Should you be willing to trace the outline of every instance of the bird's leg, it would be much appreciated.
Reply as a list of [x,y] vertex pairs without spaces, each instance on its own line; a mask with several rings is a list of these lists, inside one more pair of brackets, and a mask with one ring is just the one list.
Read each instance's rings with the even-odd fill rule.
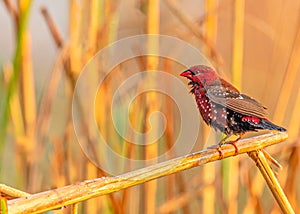
[[226,143],[226,140],[232,136],[232,134],[228,134],[230,135],[225,136],[218,144],[210,146],[210,147],[207,148],[212,149],[216,149],[218,151],[220,159],[223,159],[224,155],[223,157],[223,153],[221,149],[221,146]]
[[[226,142],[227,144],[226,140],[230,138],[233,134],[228,134],[230,135],[227,135],[219,142],[217,146],[218,146],[217,149],[220,155],[220,159],[223,159],[223,154],[221,150],[221,146],[225,144]],[[235,145],[236,150],[237,152],[237,149]]]
[[227,143],[226,140],[230,138],[233,134],[228,134],[230,135],[227,135],[218,143],[220,147],[221,146],[226,143]]
[[239,134],[237,138],[233,140],[229,141],[227,141],[233,134],[226,135],[219,143],[220,144],[218,144],[216,149],[217,149],[220,155],[220,159],[224,158],[223,157],[223,154],[221,150],[220,149],[222,145],[227,144],[232,144],[234,146],[235,150],[235,155],[239,154],[239,150],[235,143],[239,140],[241,139],[241,137],[245,134],[241,133],[243,134]]
[[220,160],[223,159],[224,156],[223,153],[221,149],[221,145],[216,145],[216,150],[217,150],[219,154],[219,158]]
[[223,153],[221,149],[221,145],[220,144],[216,144],[216,145],[209,146],[208,149],[216,149],[218,151],[219,155],[219,160],[223,159],[224,155],[223,157]]
[[239,150],[235,143],[239,140],[241,139],[241,137],[245,134],[243,133],[242,133],[238,135],[238,138],[234,139],[236,140],[225,142],[231,144],[234,146],[235,150],[235,155],[239,154]]
[[221,149],[222,145],[227,144],[232,144],[234,146],[235,150],[235,155],[239,154],[239,150],[235,143],[239,140],[241,139],[241,137],[245,134],[241,133],[243,134],[239,134],[237,138],[233,140],[229,141],[227,141],[233,134],[226,135],[217,145],[214,145],[207,148],[214,149],[216,149],[218,152],[221,160],[224,156],[222,151]]
[[221,146],[223,145],[219,144],[214,145],[210,146],[209,145],[208,149],[216,149],[217,150],[219,154],[219,158],[220,160],[223,159],[223,152],[221,150]]

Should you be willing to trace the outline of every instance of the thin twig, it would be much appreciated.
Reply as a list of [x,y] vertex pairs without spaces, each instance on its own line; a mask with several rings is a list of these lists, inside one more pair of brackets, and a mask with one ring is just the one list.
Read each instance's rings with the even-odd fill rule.
[[19,24],[19,12],[16,6],[12,4],[10,0],[5,0],[3,1],[9,13],[11,14],[12,18],[14,18],[15,22],[14,24],[16,25],[14,26],[18,26]]
[[63,46],[63,41],[61,36],[56,25],[55,24],[46,7],[41,7],[41,12],[44,17],[48,27],[58,48],[62,48]]
[[264,155],[268,161],[269,161],[273,164],[279,169],[282,170],[283,168],[279,162],[270,155],[267,151],[263,149],[264,150],[260,150],[264,153]]
[[[25,197],[8,201],[8,205],[9,213],[32,213],[43,212],[72,204],[103,195],[111,193],[155,179],[178,172],[198,166],[214,161],[219,160],[221,155],[217,149],[208,149],[170,160],[147,167],[117,176],[111,177],[104,177],[91,180],[87,180],[80,183],[67,186],[48,191],[35,194]],[[235,144],[240,154],[245,153],[252,152],[274,144],[279,143],[287,139],[288,135],[286,132],[278,132],[241,140]],[[233,145],[225,144],[219,149],[222,153],[222,157],[225,158],[236,155],[236,149]]]

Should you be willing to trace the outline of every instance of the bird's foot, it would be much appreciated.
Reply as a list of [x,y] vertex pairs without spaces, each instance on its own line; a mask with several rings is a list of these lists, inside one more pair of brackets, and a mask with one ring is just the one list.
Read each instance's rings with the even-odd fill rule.
[[229,144],[233,145],[233,146],[235,149],[235,154],[234,154],[235,156],[239,154],[239,150],[236,144],[235,143],[239,140],[240,140],[243,135],[244,134],[240,134],[236,139],[228,141],[226,141],[231,135],[226,136],[225,138],[221,140],[219,144]]
[[226,142],[228,144],[234,145],[232,146],[235,148],[235,152],[234,156],[235,156],[239,154],[239,150],[235,143],[241,138],[238,138],[237,140]]
[[222,144],[216,144],[218,145],[213,145],[208,147],[208,149],[216,149],[218,151],[219,155],[219,160],[223,159],[224,157],[222,150],[221,151]]
[[239,140],[241,139],[242,135],[241,133],[236,139],[230,141],[226,141],[232,136],[230,135],[229,135],[222,139],[217,145],[213,145],[207,148],[210,149],[216,149],[218,151],[219,155],[219,159],[223,159],[224,157],[224,155],[221,149],[222,145],[227,144],[231,144],[235,148],[235,152],[234,154],[235,156],[239,154],[239,150],[236,144],[235,143]]

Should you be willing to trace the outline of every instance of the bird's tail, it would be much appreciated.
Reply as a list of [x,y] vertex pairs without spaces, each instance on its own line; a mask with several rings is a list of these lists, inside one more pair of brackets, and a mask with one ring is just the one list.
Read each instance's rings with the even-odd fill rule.
[[262,119],[260,123],[260,125],[261,125],[263,129],[273,130],[277,130],[282,132],[286,131],[286,129],[282,127],[278,126],[274,124],[268,120],[266,119]]

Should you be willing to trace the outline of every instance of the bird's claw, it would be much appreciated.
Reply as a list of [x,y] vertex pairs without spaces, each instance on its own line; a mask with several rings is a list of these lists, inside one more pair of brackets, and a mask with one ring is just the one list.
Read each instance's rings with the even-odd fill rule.
[[210,149],[216,149],[218,151],[219,155],[219,160],[223,159],[224,157],[222,150],[221,151],[222,144],[216,144],[218,145],[213,145],[207,148]]
[[219,154],[219,158],[220,160],[224,158],[224,157],[223,153],[221,149],[221,145],[218,145],[217,148],[216,148]]
[[239,154],[239,150],[235,143],[239,140],[240,140],[243,134],[240,134],[237,139],[230,141],[226,141],[226,142],[223,140],[230,138],[228,136],[223,139],[220,143],[224,144],[224,143],[233,145],[233,146],[235,149],[235,155],[234,153],[235,156]]
[[[208,147],[208,149],[216,149],[218,151],[219,155],[219,160],[223,159],[224,157],[223,153],[221,148],[224,143],[219,143],[219,144]],[[234,157],[235,156],[239,154],[239,150],[235,143],[238,141],[236,140],[234,141],[227,141],[226,144],[231,144],[235,149]]]
[[235,143],[237,142],[237,140],[235,141],[231,141],[226,143],[233,145],[234,149],[235,147],[235,152],[234,156],[235,156],[239,154],[239,150]]

